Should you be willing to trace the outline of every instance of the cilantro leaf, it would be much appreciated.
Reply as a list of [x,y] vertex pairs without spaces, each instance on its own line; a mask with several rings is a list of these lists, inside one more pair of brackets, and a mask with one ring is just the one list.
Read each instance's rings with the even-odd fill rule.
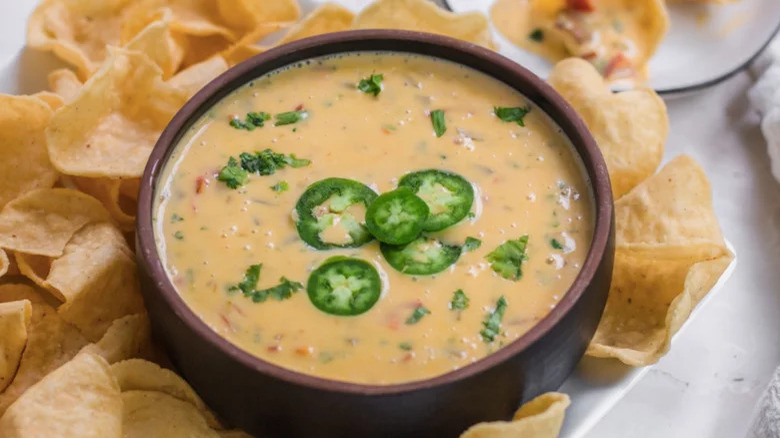
[[270,114],[260,111],[262,112],[251,112],[247,113],[243,121],[237,117],[230,120],[229,125],[237,129],[243,129],[249,131],[253,131],[257,127],[263,127],[265,121],[270,120]]
[[505,279],[516,281],[522,278],[522,263],[528,259],[526,251],[528,240],[528,235],[525,235],[515,240],[509,240],[500,245],[485,257],[490,263],[493,270]]
[[406,325],[412,325],[417,323],[426,315],[432,312],[424,306],[418,306],[412,314],[405,322]]
[[230,189],[236,189],[245,183],[248,177],[247,171],[242,168],[234,157],[230,157],[226,166],[222,168],[216,179],[225,183]]
[[229,287],[229,291],[235,291],[240,290],[245,295],[251,294],[254,290],[259,280],[262,264],[256,264],[250,266],[245,272],[243,280],[237,285]]
[[285,163],[291,167],[298,168],[307,166],[311,164],[311,160],[307,159],[301,159],[297,158],[295,154],[291,154],[285,158]]
[[305,119],[308,117],[308,112],[304,110],[298,111],[293,111],[276,114],[275,119],[275,126],[280,126],[292,124],[296,123]]
[[248,297],[252,299],[253,302],[265,302],[269,297],[280,301],[291,298],[292,294],[300,290],[304,287],[301,283],[288,280],[286,277],[280,277],[280,284],[266,289],[253,291]]
[[466,294],[464,293],[462,289],[458,289],[453,293],[453,297],[450,303],[450,310],[465,310],[469,305],[470,300]]
[[544,32],[541,28],[536,28],[529,34],[529,38],[534,41],[537,42],[542,42],[544,39]]
[[443,136],[446,131],[446,122],[444,116],[444,110],[433,110],[430,114],[434,130],[437,137]]
[[494,107],[494,112],[498,118],[506,122],[516,122],[520,126],[525,126],[524,122],[524,118],[531,110],[531,106],[527,106],[523,107]]
[[552,247],[553,248],[557,250],[561,250],[565,248],[564,247],[557,239],[553,238],[552,240],[551,238],[550,244]]
[[398,345],[401,350],[408,351],[412,350],[413,348],[412,344],[408,342],[402,342]]
[[361,79],[358,84],[357,88],[361,91],[367,94],[372,94],[377,97],[382,90],[381,82],[383,81],[383,74],[372,74],[367,78]]
[[481,240],[473,237],[467,237],[463,246],[462,247],[463,252],[469,252],[473,251],[477,249],[481,246],[482,242]]
[[479,332],[485,342],[493,342],[500,333],[501,323],[503,316],[508,305],[504,296],[501,296],[497,302],[495,310],[487,315],[482,324],[484,328]]
[[278,192],[283,192],[288,190],[289,188],[289,184],[285,181],[281,181],[276,184],[270,187],[273,191]]

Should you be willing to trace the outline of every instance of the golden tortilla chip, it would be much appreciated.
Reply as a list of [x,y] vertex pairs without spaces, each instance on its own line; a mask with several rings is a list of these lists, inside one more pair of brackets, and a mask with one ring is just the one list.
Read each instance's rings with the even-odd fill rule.
[[101,356],[110,364],[136,357],[150,357],[152,349],[148,317],[145,312],[133,315],[129,315],[114,321],[104,335],[97,343],[86,346],[82,351],[88,351]]
[[164,80],[172,77],[177,70],[184,57],[184,49],[178,43],[172,34],[168,22],[163,20],[159,20],[151,23],[140,32],[124,46],[127,49],[141,52],[146,55],[162,69]]
[[444,10],[428,0],[379,0],[364,8],[357,16],[353,24],[354,29],[399,29],[412,30],[440,34],[467,41],[492,49],[496,47],[491,36],[488,20],[483,14],[476,12],[457,14]]
[[101,69],[85,84],[76,98],[55,113],[46,132],[50,158],[55,167],[66,174],[91,177],[141,177],[150,152],[164,127],[186,100],[186,95],[162,81],[162,72],[148,57],[141,53],[118,48],[110,48],[108,58]]
[[268,22],[260,25],[255,29],[247,34],[238,41],[221,52],[220,56],[224,58],[231,66],[239,63],[249,58],[266,50],[267,49],[256,44],[266,36],[285,27],[289,27],[291,23],[285,22]]
[[57,310],[62,318],[80,329],[88,340],[96,342],[103,336],[115,319],[145,311],[140,293],[136,267],[132,254],[119,230],[109,223],[89,224],[77,232],[64,248],[63,255],[52,261],[46,280],[47,289],[56,295],[63,303]]
[[8,273],[10,265],[10,261],[6,252],[1,248],[0,249],[0,277],[2,277],[7,273]]
[[0,209],[10,201],[25,193],[35,189],[52,187],[59,175],[50,162],[46,148],[45,130],[49,123],[53,113],[48,104],[33,96],[13,96],[0,94],[0,152]]
[[100,64],[106,57],[106,46],[111,45],[118,45],[120,41],[120,28],[123,22],[124,8],[132,0],[44,0],[33,12],[29,19],[27,31],[27,45],[35,49],[51,51],[60,58],[76,67],[82,80],[89,78],[98,68]]
[[606,161],[612,185],[613,195],[617,199],[654,173],[661,161],[669,129],[668,115],[663,101],[652,89],[642,88],[613,94],[604,80],[594,67],[586,61],[576,58],[570,58],[557,63],[547,80],[572,106],[583,119],[594,137]]
[[109,438],[122,438],[122,400],[117,383],[110,371],[109,365],[99,356],[87,353],[77,355],[74,359],[52,372],[26,391],[18,400],[9,407],[0,419],[0,436],[7,438],[50,437]]
[[22,353],[26,345],[28,336],[27,330],[31,319],[32,309],[31,302],[27,299],[9,302],[0,303],[0,394],[9,385],[17,370],[21,359]]
[[616,242],[618,247],[624,250],[644,252],[650,251],[664,258],[692,258],[698,260],[705,258],[716,258],[727,253],[722,235],[713,208],[710,183],[703,169],[689,156],[681,155],[672,160],[656,175],[648,179],[617,201],[615,206],[616,224]]
[[7,302],[28,299],[32,304],[32,314],[27,331],[27,344],[22,354],[21,361],[14,377],[10,384],[0,395],[0,416],[21,395],[30,387],[52,371],[72,359],[87,342],[76,328],[62,320],[54,308],[48,304],[44,297],[31,287],[23,284],[5,284],[0,286],[0,302]]
[[339,5],[332,3],[327,3],[322,5],[312,12],[300,22],[291,28],[279,42],[281,44],[308,37],[328,33],[349,30],[354,20],[355,16],[351,11]]
[[669,350],[671,339],[690,315],[693,309],[715,284],[734,258],[726,247],[712,209],[710,186],[700,167],[689,157],[681,156],[666,165],[661,171],[644,182],[616,202],[617,239],[615,265],[607,305],[596,333],[587,351],[589,355],[599,357],[614,357],[629,365],[642,366],[654,363]]
[[566,394],[551,392],[541,395],[521,406],[515,414],[511,422],[500,422],[480,423],[470,428],[462,434],[460,438],[518,438],[522,437],[535,438],[557,438],[565,416],[565,410],[570,404],[570,399]]
[[72,70],[65,68],[51,71],[48,76],[48,81],[50,89],[57,94],[66,102],[72,101],[78,94],[83,84],[78,77]]
[[120,189],[125,179],[72,177],[72,181],[78,189],[98,199],[108,211],[113,219],[118,223],[120,228],[124,231],[132,231],[135,227],[135,213],[137,206],[136,200],[124,195]]
[[212,80],[227,70],[229,67],[225,59],[220,56],[215,56],[207,60],[191,66],[186,69],[181,71],[168,81],[170,85],[183,92],[188,98],[191,97]]
[[264,24],[276,22],[281,23],[286,22],[291,24],[297,21],[300,17],[300,8],[297,1],[293,0],[276,0],[268,2],[259,2],[255,0],[216,0],[217,6],[222,18],[234,28],[250,31]]
[[25,253],[55,257],[60,256],[67,243],[76,231],[89,223],[110,221],[109,214],[99,201],[90,196],[75,190],[63,188],[40,189],[29,192],[8,203],[0,212],[0,247]]
[[53,111],[58,109],[64,105],[64,101],[62,97],[55,93],[47,91],[41,91],[31,96],[45,102],[49,108]]
[[218,438],[219,434],[209,427],[205,419],[195,406],[165,393],[154,391],[134,391],[122,392],[121,396],[123,402],[122,429],[124,438],[158,438],[179,437]]
[[155,363],[140,359],[131,359],[113,364],[112,370],[118,382],[122,392],[131,391],[155,391],[164,393],[192,405],[198,409],[206,420],[211,428],[222,428],[214,415],[186,381],[172,371],[161,367]]
[[194,36],[186,35],[179,38],[179,42],[185,49],[185,56],[182,62],[181,68],[186,69],[192,66],[203,62],[216,56],[221,55],[231,48],[234,43],[230,40],[221,35],[199,36]]

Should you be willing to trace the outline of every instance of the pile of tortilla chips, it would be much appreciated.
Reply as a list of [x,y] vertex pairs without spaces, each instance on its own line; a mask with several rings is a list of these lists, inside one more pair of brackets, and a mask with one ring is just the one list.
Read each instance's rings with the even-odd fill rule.
[[[440,33],[493,48],[486,18],[478,14],[450,14],[423,0],[378,0],[356,16],[340,6],[326,3],[299,22],[299,5],[292,0],[43,0],[29,19],[28,46],[50,51],[73,67],[50,72],[50,90],[27,96],[0,95],[0,340],[0,437],[74,436],[91,437],[245,436],[241,431],[228,431],[184,380],[153,362],[168,363],[150,341],[149,325],[140,292],[132,242],[139,180],[156,139],[176,111],[203,85],[233,65],[268,48],[257,41],[285,28],[278,44],[318,34],[356,28],[401,28]],[[572,104],[592,130],[605,155],[616,198],[618,251],[613,283],[604,317],[588,353],[638,366],[653,363],[669,349],[670,340],[699,300],[706,294],[731,260],[712,210],[709,184],[703,172],[689,157],[678,157],[656,174],[669,126],[664,103],[649,89],[612,94],[594,69],[583,61],[567,60],[558,65],[549,81]],[[482,423],[466,431],[463,437],[554,437],[559,433],[569,398],[550,392],[519,408],[512,422]]]

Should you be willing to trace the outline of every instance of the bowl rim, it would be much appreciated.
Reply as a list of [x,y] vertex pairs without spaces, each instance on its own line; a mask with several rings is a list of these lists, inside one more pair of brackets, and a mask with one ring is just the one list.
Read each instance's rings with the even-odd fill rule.
[[[413,31],[372,29],[347,31],[314,36],[275,47],[234,66],[213,80],[191,98],[173,117],[159,138],[151,153],[140,184],[136,227],[137,257],[155,286],[155,291],[184,323],[203,340],[246,368],[288,383],[317,390],[358,395],[391,395],[443,386],[477,375],[497,366],[524,351],[546,334],[568,314],[588,288],[609,248],[614,210],[611,187],[604,158],[585,124],[570,105],[547,83],[519,64],[489,49],[467,42],[440,35]],[[355,383],[318,377],[279,366],[251,354],[221,336],[204,322],[181,297],[167,275],[155,241],[153,210],[156,183],[182,133],[200,116],[201,107],[209,107],[242,84],[275,68],[253,75],[253,71],[279,57],[322,46],[347,46],[369,40],[396,41],[401,48],[405,42],[427,45],[431,49],[446,49],[448,53],[457,52],[493,66],[528,84],[546,104],[554,108],[564,118],[557,119],[545,111],[571,141],[585,166],[593,194],[595,219],[592,242],[581,270],[564,296],[550,312],[521,337],[484,358],[458,369],[426,379],[385,385]],[[445,55],[402,49],[391,50],[374,49],[380,51],[418,54],[451,61],[478,70],[475,66],[456,61]],[[334,50],[329,54],[372,51],[363,49]],[[561,125],[564,120],[572,132],[567,132]],[[313,58],[304,56],[291,63]]]

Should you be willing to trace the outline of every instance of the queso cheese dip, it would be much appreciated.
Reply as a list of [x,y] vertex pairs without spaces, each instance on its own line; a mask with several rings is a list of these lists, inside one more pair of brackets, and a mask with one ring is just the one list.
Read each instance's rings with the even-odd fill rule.
[[158,248],[173,284],[193,311],[224,338],[264,360],[295,371],[331,379],[368,384],[391,384],[430,378],[473,363],[521,337],[554,307],[574,281],[590,247],[593,225],[593,200],[581,163],[559,128],[537,107],[512,88],[475,70],[442,60],[412,54],[363,52],[308,60],[262,76],[237,89],[203,115],[182,138],[167,165],[158,191],[155,222]]

